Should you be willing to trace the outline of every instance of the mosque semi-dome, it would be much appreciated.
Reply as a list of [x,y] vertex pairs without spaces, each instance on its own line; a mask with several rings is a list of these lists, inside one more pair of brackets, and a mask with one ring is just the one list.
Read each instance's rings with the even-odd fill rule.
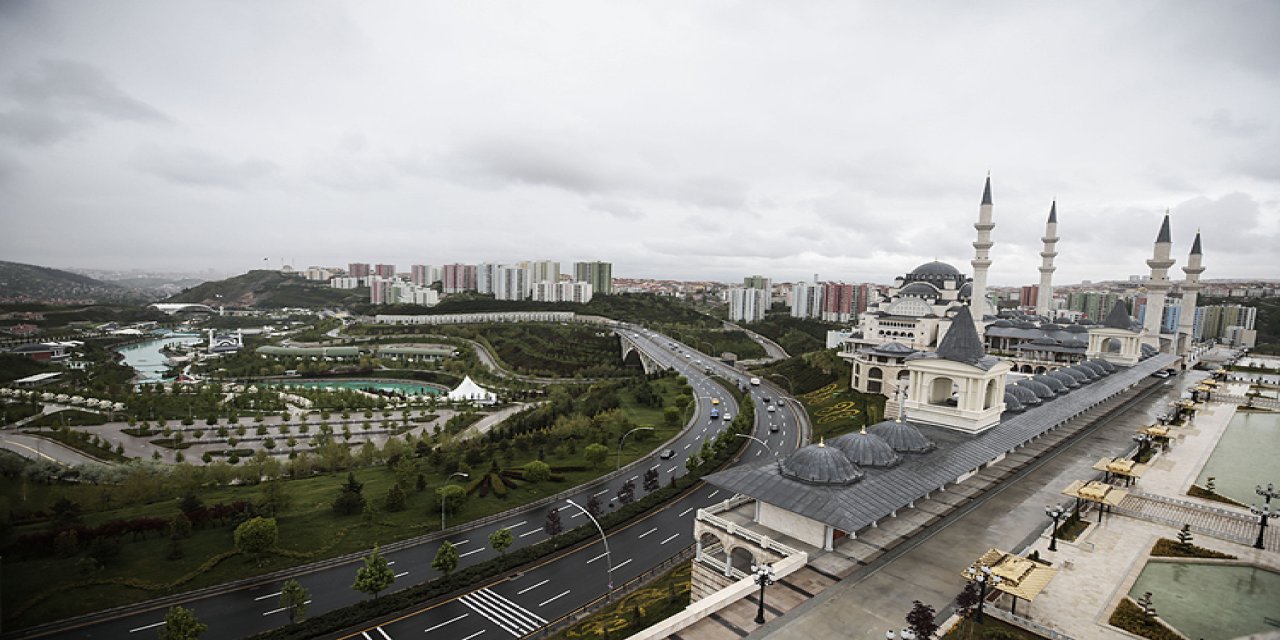
[[849,485],[861,479],[864,473],[837,448],[827,446],[822,442],[799,449],[785,458],[780,465],[781,475],[808,484],[823,485]]
[[899,295],[906,296],[934,298],[939,297],[940,293],[936,287],[926,282],[917,281],[906,285],[899,291]]
[[911,271],[911,275],[924,276],[939,276],[956,277],[961,275],[961,272],[951,265],[938,261],[932,261],[920,265]]

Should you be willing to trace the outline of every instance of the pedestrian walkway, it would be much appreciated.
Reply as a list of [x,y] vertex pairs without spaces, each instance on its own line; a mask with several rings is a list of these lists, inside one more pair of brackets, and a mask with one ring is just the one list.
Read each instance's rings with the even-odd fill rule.
[[[669,637],[674,640],[734,640],[746,636],[760,626],[754,621],[759,609],[759,591],[736,602]],[[838,581],[835,576],[819,572],[814,567],[807,566],[767,587],[764,606],[766,622],[782,615]]]
[[[1113,511],[1117,514],[1175,527],[1190,525],[1192,531],[1239,543],[1250,544],[1255,540],[1258,527],[1258,519],[1250,514],[1219,508],[1209,507],[1188,501],[1131,491]],[[1280,552],[1280,531],[1270,527],[1264,539],[1266,550]]]

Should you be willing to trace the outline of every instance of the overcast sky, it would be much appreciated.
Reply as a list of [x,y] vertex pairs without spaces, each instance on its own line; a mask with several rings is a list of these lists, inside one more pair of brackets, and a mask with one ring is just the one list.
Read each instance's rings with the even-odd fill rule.
[[968,272],[983,178],[991,171],[994,197],[993,285],[1033,284],[1049,202],[1059,201],[1058,283],[1142,274],[1163,213],[1171,208],[1177,278],[1197,227],[1202,227],[1207,278],[1280,276],[1280,2],[552,2],[2,1],[0,7],[0,259],[62,267],[242,271],[267,265],[344,265],[350,261],[412,263],[609,260],[616,276],[730,280],[758,272],[779,281],[813,278],[884,282],[935,256]]

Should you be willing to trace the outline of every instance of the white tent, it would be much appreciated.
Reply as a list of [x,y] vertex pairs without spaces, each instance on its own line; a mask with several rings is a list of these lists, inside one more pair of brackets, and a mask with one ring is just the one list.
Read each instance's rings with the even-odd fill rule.
[[472,402],[478,404],[492,404],[496,402],[496,395],[492,392],[478,385],[467,375],[458,387],[451,391],[448,395],[449,401],[455,401]]

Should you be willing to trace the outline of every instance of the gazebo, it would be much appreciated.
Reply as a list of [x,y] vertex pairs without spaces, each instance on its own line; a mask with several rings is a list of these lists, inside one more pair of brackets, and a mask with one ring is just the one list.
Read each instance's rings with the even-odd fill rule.
[[1124,458],[1116,457],[1104,457],[1093,465],[1093,469],[1104,472],[1104,483],[1112,476],[1124,478],[1127,486],[1141,477],[1147,469],[1148,465]]
[[1016,614],[1016,604],[1019,599],[1023,599],[1030,603],[1038,594],[1042,592],[1058,570],[1033,560],[993,548],[986,552],[961,574],[967,580],[978,580],[978,573],[987,573],[984,569],[989,569],[989,575],[1000,579],[991,581],[990,587],[1014,597],[1011,612]]
[[1061,493],[1076,498],[1075,512],[1079,512],[1082,500],[1099,505],[1099,522],[1101,522],[1104,511],[1109,507],[1118,506],[1129,492],[1100,481],[1084,481],[1076,480]]

